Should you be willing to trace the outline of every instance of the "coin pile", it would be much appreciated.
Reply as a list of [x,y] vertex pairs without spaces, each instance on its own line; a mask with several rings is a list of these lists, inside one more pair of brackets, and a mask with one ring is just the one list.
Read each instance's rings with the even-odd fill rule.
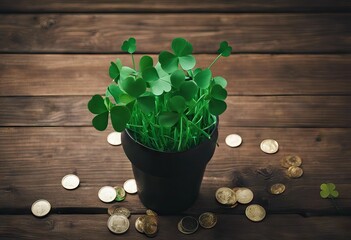
[[260,149],[264,152],[268,154],[273,154],[277,152],[279,148],[279,145],[277,141],[273,139],[266,139],[262,141],[260,145]]
[[199,225],[204,228],[207,229],[213,228],[217,223],[217,216],[213,213],[209,212],[205,212],[200,215],[198,219],[197,219],[192,216],[186,216],[181,219],[178,223],[178,230],[182,233],[187,235],[195,233],[198,229]]
[[290,155],[283,157],[281,160],[281,166],[285,168],[287,168],[287,170],[286,172],[288,177],[293,178],[298,178],[302,176],[303,174],[303,169],[300,167],[302,163],[302,159],[299,156],[295,155]]
[[229,206],[233,207],[237,206],[237,202],[238,202],[242,204],[246,204],[250,203],[253,199],[254,196],[252,191],[250,189],[242,187],[236,187],[232,189],[227,187],[222,187],[216,190],[215,197],[216,199],[220,204]]
[[108,208],[108,213],[110,216],[107,222],[107,226],[110,231],[116,234],[122,234],[126,232],[129,229],[130,223],[128,218],[131,216],[130,212],[127,208],[121,207],[117,205],[113,205]]
[[136,219],[135,223],[135,227],[138,232],[141,233],[145,234],[148,237],[154,237],[157,235],[158,229],[158,215],[153,211],[149,209],[146,211],[146,215],[141,216]]

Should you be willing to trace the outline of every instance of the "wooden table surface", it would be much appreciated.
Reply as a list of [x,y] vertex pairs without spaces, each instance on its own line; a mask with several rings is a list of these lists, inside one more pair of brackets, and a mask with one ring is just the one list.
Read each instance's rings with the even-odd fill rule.
[[[275,1],[246,0],[236,1],[216,0],[168,1],[117,1],[1,0],[0,6],[0,239],[148,239],[145,235],[139,234],[134,228],[135,219],[146,211],[136,195],[129,195],[120,205],[132,210],[131,226],[127,233],[116,237],[106,228],[108,204],[102,203],[97,196],[98,189],[105,185],[118,185],[133,177],[130,164],[121,147],[110,146],[105,139],[110,130],[98,133],[91,125],[92,116],[87,109],[87,103],[91,95],[104,92],[109,81],[108,70],[109,62],[119,56],[125,64],[131,64],[130,57],[120,51],[121,42],[132,36],[137,39],[137,59],[144,54],[157,55],[161,49],[169,49],[173,37],[185,37],[193,44],[199,66],[205,67],[213,60],[219,42],[226,39],[233,47],[234,54],[220,61],[213,69],[214,74],[224,76],[228,81],[228,109],[220,118],[219,145],[206,170],[199,198],[193,206],[182,214],[160,217],[158,239],[351,239],[351,46],[351,2],[347,0]],[[259,223],[250,222],[244,215],[245,205],[227,209],[215,202],[214,191],[221,186],[243,186],[251,188],[255,195],[254,202],[263,205],[268,213],[265,220]],[[218,224],[211,230],[199,229],[194,235],[186,236],[177,231],[177,224],[181,217],[187,215],[197,216],[206,210],[218,214]],[[287,178],[279,162],[282,157],[290,154],[298,154],[303,160],[304,177],[297,179]],[[52,211],[47,217],[40,219],[33,216],[30,210],[31,204],[38,199],[47,199],[52,205]],[[341,196],[334,201],[320,198],[320,183],[335,183]],[[61,187],[61,178],[68,173],[76,173],[82,181],[78,189],[69,192]],[[258,145],[266,137],[276,139],[280,145],[279,152],[273,155],[263,154]],[[239,148],[228,148],[223,141],[230,132],[242,135],[243,143]],[[275,197],[267,192],[269,185],[280,181],[286,185],[286,192]]]

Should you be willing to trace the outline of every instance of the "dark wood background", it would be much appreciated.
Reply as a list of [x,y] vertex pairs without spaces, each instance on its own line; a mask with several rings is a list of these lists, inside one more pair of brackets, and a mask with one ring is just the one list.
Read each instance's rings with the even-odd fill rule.
[[[109,81],[108,70],[109,62],[117,57],[130,64],[130,57],[120,52],[121,42],[132,36],[137,39],[137,59],[144,54],[157,55],[160,50],[168,49],[173,37],[185,37],[193,44],[199,66],[205,67],[213,60],[219,42],[226,39],[233,47],[233,55],[220,61],[212,70],[228,79],[228,109],[220,119],[219,147],[207,168],[199,198],[195,204],[183,214],[160,217],[160,228],[156,239],[350,239],[351,187],[351,2],[347,0],[305,0],[267,1],[253,0],[135,1],[91,0],[77,1],[49,0],[0,0],[0,239],[147,239],[134,229],[134,220],[146,210],[137,197],[129,195],[121,205],[132,210],[131,227],[124,236],[113,236],[106,227],[108,204],[102,203],[97,196],[98,189],[105,185],[117,185],[133,177],[130,164],[120,147],[113,147],[107,144],[106,137],[109,132],[97,132],[91,125],[92,117],[86,106],[91,95],[104,92]],[[254,202],[263,205],[267,211],[267,218],[261,223],[251,223],[244,215],[245,205],[226,209],[215,202],[214,193],[217,187],[247,186],[255,192]],[[184,214],[197,216],[206,210],[218,213],[218,225],[212,230],[201,229],[193,235],[185,236],[178,232],[177,223]],[[279,159],[288,154],[299,154],[303,160],[304,177],[297,179],[288,179],[279,164]],[[53,207],[51,214],[43,219],[34,218],[30,211],[31,204],[40,197],[49,200]],[[319,185],[325,182],[334,182],[341,195],[335,202],[319,197]],[[69,173],[77,173],[81,180],[80,188],[73,191],[63,190],[60,178]],[[260,152],[259,145],[264,138],[274,138],[280,143],[280,151],[273,156]],[[239,133],[243,138],[243,145],[235,149],[226,147],[224,139],[229,133]],[[283,195],[271,196],[267,190],[270,184],[283,181],[288,189]]]

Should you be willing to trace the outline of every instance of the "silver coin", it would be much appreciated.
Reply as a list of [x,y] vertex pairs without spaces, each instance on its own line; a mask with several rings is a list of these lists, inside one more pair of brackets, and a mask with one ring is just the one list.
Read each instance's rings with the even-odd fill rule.
[[107,223],[108,229],[112,232],[116,234],[122,234],[126,232],[129,229],[130,223],[126,216],[122,215],[114,215],[110,216]]
[[79,177],[73,174],[69,174],[65,176],[62,179],[61,183],[64,188],[70,190],[74,189],[78,187],[80,182]]
[[273,154],[277,152],[279,148],[278,142],[272,139],[266,139],[261,142],[260,147],[262,151],[268,154]]
[[230,147],[234,147],[233,148],[240,146],[242,142],[242,137],[237,134],[231,134],[227,136],[225,140],[226,144]]
[[127,180],[124,184],[123,187],[126,192],[130,194],[134,194],[137,193],[137,187],[135,179],[131,179]]
[[31,210],[34,216],[40,217],[44,217],[45,216],[49,213],[51,209],[51,205],[47,200],[41,199],[34,202],[31,207]]
[[107,203],[114,201],[117,195],[116,191],[113,187],[109,186],[104,186],[99,190],[98,195],[99,199],[104,202]]
[[121,145],[121,133],[119,132],[112,132],[107,136],[107,140],[109,144],[116,146]]

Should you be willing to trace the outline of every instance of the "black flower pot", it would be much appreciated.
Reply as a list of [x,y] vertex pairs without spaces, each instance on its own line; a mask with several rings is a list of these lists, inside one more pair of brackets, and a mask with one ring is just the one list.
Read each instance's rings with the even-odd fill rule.
[[218,120],[216,127],[211,134],[211,139],[207,139],[195,147],[186,151],[180,152],[162,152],[151,149],[135,141],[130,133],[126,129],[122,134],[122,145],[125,153],[131,162],[133,171],[137,184],[139,197],[144,206],[157,212],[163,214],[168,214],[180,212],[190,207],[195,201],[199,192],[203,176],[207,164],[213,156],[215,150],[218,137]]

